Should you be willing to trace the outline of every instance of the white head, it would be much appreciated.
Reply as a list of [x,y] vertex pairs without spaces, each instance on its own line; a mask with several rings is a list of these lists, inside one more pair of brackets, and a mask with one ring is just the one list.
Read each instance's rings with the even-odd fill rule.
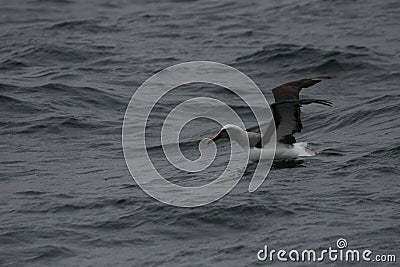
[[225,138],[229,138],[229,137],[233,140],[239,143],[239,145],[243,147],[244,148],[249,146],[248,144],[249,142],[247,132],[238,126],[232,124],[228,124],[224,126],[223,126],[219,132],[214,136],[211,138],[207,140],[207,144],[211,142],[212,141],[216,141]]

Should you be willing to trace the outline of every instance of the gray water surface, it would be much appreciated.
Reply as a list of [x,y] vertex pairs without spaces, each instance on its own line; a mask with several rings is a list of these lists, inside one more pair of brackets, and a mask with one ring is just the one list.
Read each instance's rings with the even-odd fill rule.
[[[335,246],[337,238],[344,237],[352,249],[370,249],[376,253],[400,255],[400,168],[399,164],[400,146],[400,71],[400,3],[396,1],[324,1],[320,0],[248,1],[79,1],[75,0],[45,1],[6,1],[0,7],[0,152],[0,265],[160,266],[241,266],[257,264],[257,252],[266,245],[276,249],[322,249]],[[257,83],[269,101],[273,101],[271,88],[287,81],[328,74],[335,77],[303,91],[302,96],[332,100],[334,107],[307,106],[303,108],[303,132],[297,136],[298,141],[306,141],[319,155],[288,166],[274,166],[264,184],[254,193],[247,192],[252,166],[234,191],[220,200],[204,207],[189,209],[168,206],[149,197],[134,182],[126,166],[121,145],[121,130],[124,113],[132,95],[141,83],[158,71],[171,65],[192,60],[208,60],[228,64],[244,72]],[[150,135],[157,136],[164,116],[175,106],[190,96],[206,96],[235,101],[229,91],[203,85],[188,87],[165,99],[159,112],[150,117]],[[184,128],[182,149],[189,155],[197,155],[197,141],[210,136],[219,129],[212,121],[203,121]],[[222,158],[200,176],[179,172],[172,177],[176,182],[188,180],[198,183],[220,173],[227,161]],[[170,169],[159,147],[153,146],[152,162],[166,172]],[[252,128],[253,118],[245,106],[239,108]]]

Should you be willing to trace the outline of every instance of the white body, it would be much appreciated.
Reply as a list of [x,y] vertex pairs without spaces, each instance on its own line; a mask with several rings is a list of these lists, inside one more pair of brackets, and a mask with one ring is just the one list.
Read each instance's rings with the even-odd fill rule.
[[307,148],[307,142],[299,142],[292,145],[287,145],[279,143],[276,145],[275,156],[273,149],[267,148],[251,148],[249,152],[249,159],[254,162],[261,160],[270,160],[274,156],[274,160],[284,160],[295,159],[301,157],[306,157],[315,156],[316,153]]
[[276,146],[275,155],[273,149],[268,146],[262,148],[250,147],[249,144],[249,134],[238,126],[229,124],[223,127],[229,134],[230,138],[235,141],[246,151],[248,151],[250,161],[269,160],[273,158],[275,160],[286,160],[295,159],[301,157],[308,157],[317,155],[315,152],[307,148],[307,143],[303,142],[295,143],[291,145],[277,142]]

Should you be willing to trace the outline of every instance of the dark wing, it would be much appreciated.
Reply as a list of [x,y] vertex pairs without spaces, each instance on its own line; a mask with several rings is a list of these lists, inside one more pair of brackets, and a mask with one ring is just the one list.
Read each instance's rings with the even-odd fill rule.
[[299,100],[285,101],[272,104],[271,107],[275,123],[277,134],[277,141],[283,143],[288,144],[292,144],[296,142],[296,140],[292,135],[297,132],[301,132],[302,128],[301,117],[301,106],[309,104],[314,103],[330,106],[333,104],[329,101],[317,99],[303,99]]
[[299,98],[299,94],[302,88],[306,88],[314,85],[319,82],[323,79],[329,79],[332,77],[326,76],[321,76],[321,77],[305,79],[294,81],[281,85],[273,89],[272,90],[275,100],[275,102],[280,102],[292,100],[298,100]]

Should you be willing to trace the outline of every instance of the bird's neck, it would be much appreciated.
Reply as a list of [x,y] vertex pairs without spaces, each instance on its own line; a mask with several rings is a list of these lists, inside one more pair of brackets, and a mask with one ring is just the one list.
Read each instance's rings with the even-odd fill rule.
[[236,129],[233,131],[229,131],[229,135],[230,135],[232,140],[236,141],[244,150],[248,150],[250,148],[249,143],[247,132],[241,129]]

